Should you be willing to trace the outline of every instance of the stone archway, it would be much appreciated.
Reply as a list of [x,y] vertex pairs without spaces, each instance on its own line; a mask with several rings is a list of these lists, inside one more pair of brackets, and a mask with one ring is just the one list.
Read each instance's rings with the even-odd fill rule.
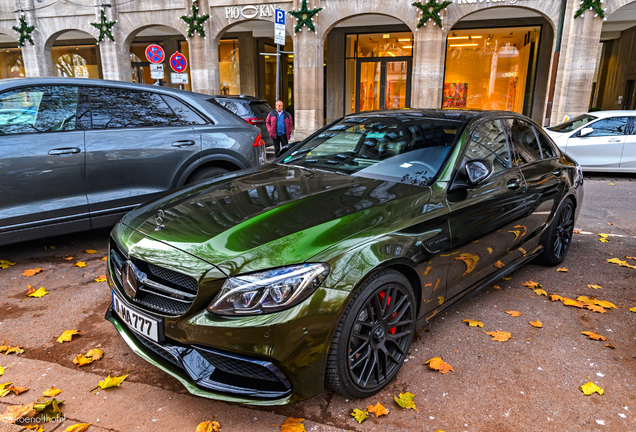
[[93,35],[82,30],[72,29],[66,29],[54,33],[45,41],[44,50],[52,76],[63,77],[91,78],[98,79],[103,77],[100,52],[97,46],[97,41]]

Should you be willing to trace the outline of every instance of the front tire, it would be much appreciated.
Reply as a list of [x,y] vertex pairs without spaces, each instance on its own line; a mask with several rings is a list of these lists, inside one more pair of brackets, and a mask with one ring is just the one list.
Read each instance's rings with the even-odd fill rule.
[[218,167],[204,167],[197,170],[189,177],[185,183],[187,185],[203,180],[223,175],[228,173],[229,171],[226,169]]
[[408,353],[415,332],[416,310],[416,299],[408,279],[397,271],[389,269],[378,272],[368,280],[350,302],[336,330],[329,351],[326,370],[326,385],[334,391],[351,398],[366,398],[378,393],[395,377]]
[[540,257],[541,261],[544,265],[553,266],[559,265],[565,258],[571,244],[574,230],[574,223],[575,207],[572,200],[568,198],[563,203],[555,215],[546,233],[543,243],[543,252]]

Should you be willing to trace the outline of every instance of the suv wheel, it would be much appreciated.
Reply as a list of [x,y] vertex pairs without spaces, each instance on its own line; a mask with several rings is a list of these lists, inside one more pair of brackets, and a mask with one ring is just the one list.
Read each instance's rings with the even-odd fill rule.
[[205,167],[196,170],[187,180],[185,183],[186,185],[203,180],[218,176],[223,175],[229,172],[227,169],[216,167]]

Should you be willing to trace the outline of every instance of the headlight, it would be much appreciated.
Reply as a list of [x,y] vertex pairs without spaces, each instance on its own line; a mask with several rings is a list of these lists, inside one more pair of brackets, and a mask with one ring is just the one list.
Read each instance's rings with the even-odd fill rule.
[[326,264],[300,264],[292,266],[228,278],[217,295],[207,309],[208,311],[218,315],[256,315],[277,312],[291,307],[301,302],[311,295],[321,284],[330,272],[330,267]]

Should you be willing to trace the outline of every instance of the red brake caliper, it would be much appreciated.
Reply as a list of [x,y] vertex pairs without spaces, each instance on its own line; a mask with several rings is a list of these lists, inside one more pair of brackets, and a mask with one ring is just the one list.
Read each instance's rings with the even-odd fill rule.
[[[385,296],[385,292],[384,291],[380,291],[378,295],[383,302]],[[389,329],[389,331],[391,334],[395,334],[396,330],[396,327],[392,327],[394,328]],[[391,301],[391,297],[390,296],[388,297],[387,306],[389,306]],[[396,312],[388,319],[390,319],[394,318],[397,314],[397,312]]]

